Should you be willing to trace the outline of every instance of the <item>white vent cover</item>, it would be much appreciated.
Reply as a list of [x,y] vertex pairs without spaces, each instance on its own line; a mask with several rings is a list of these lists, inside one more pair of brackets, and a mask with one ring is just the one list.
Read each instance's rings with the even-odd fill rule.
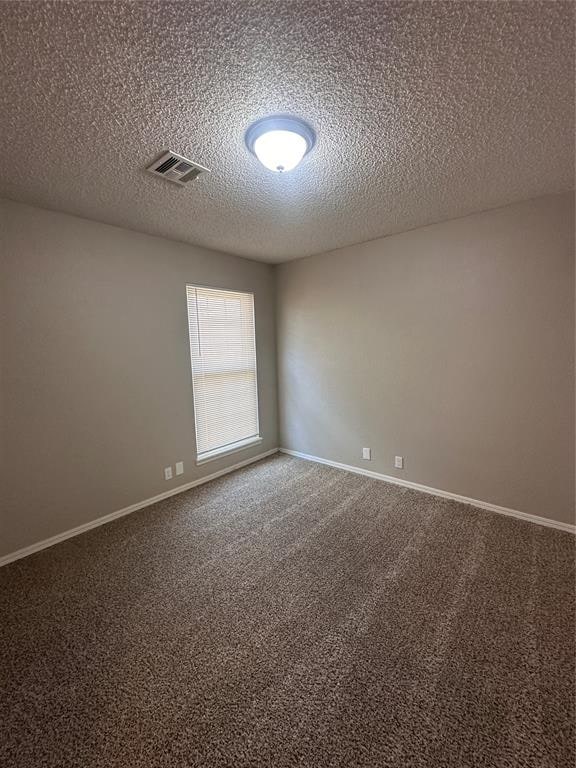
[[182,185],[197,178],[200,174],[210,170],[182,156],[171,151],[167,151],[152,164],[146,170],[169,181]]

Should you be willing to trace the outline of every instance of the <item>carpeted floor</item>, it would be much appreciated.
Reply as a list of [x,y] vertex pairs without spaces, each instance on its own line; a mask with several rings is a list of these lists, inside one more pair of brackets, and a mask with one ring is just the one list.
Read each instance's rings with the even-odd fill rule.
[[4,768],[153,768],[336,767],[566,768],[574,765],[574,541],[573,536],[315,464],[279,455],[0,569],[0,765]]

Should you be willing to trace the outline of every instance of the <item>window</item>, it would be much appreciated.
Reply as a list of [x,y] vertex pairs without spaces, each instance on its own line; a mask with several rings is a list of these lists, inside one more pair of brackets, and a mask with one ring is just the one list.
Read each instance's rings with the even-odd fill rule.
[[260,441],[259,432],[254,312],[253,294],[187,285],[187,299],[198,463]]

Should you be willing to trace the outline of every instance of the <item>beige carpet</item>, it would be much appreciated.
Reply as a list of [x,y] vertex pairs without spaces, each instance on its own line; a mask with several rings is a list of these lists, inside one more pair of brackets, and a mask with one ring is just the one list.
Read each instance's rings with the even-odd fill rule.
[[370,766],[481,768],[566,768],[574,765],[574,539],[569,535],[304,461],[277,456],[0,569],[0,765],[4,768],[202,768]]

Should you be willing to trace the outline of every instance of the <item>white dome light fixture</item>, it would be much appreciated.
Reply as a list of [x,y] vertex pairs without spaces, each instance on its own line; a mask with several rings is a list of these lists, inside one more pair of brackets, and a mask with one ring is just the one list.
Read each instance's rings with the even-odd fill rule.
[[274,172],[283,173],[295,168],[314,145],[316,137],[313,129],[301,119],[289,116],[274,116],[261,119],[251,125],[246,132],[245,140],[248,148],[266,168]]

